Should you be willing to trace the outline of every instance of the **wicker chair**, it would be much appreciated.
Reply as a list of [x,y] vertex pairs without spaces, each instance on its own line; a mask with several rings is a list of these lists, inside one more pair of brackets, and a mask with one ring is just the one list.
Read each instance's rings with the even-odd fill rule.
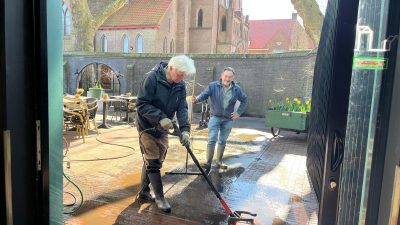
[[92,121],[97,134],[98,134],[98,130],[95,118],[96,118],[96,115],[98,107],[97,99],[95,98],[89,98],[85,101],[87,101],[87,125],[89,129],[90,127],[90,121]]

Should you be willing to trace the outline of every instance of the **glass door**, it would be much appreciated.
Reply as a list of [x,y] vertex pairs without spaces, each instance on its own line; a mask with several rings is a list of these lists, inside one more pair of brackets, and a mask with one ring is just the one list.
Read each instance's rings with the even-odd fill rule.
[[382,79],[388,66],[387,53],[393,38],[387,35],[388,16],[390,0],[360,0],[359,5],[358,18],[356,28],[356,34],[350,90],[348,113],[344,153],[340,182],[337,224],[346,225],[357,225],[366,224],[366,215],[371,184],[371,176],[373,161],[377,151],[382,151],[375,147],[376,133],[379,124],[378,115],[382,90],[383,92]]

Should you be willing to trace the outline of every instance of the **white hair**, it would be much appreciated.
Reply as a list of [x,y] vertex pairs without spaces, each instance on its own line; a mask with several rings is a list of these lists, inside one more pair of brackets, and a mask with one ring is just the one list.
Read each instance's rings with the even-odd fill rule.
[[183,72],[187,75],[193,75],[196,73],[196,69],[194,65],[194,61],[192,59],[185,55],[180,55],[171,58],[168,63],[168,66],[171,66],[177,70]]

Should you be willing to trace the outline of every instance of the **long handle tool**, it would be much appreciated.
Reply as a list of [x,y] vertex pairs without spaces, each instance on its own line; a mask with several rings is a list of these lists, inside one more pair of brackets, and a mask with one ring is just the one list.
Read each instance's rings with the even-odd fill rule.
[[[253,224],[254,222],[254,218],[244,218],[243,219],[242,214],[246,214],[255,217],[258,215],[256,214],[245,211],[232,211],[224,200],[221,196],[208,176],[200,165],[199,161],[197,159],[190,148],[189,145],[184,146],[186,147],[187,151],[205,179],[218,199],[228,215],[229,215],[228,222],[229,225],[236,225],[237,222],[243,222],[247,224]],[[182,135],[176,123],[173,123],[173,128],[174,128],[173,132],[169,131],[168,133],[171,135],[178,136],[180,141],[182,137]]]

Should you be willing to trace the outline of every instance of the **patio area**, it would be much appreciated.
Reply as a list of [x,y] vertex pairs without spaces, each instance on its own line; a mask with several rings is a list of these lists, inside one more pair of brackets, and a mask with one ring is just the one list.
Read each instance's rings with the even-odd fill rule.
[[[76,211],[64,216],[65,224],[89,224],[98,225],[121,224],[227,224],[227,214],[201,175],[178,175],[164,174],[163,179],[165,196],[172,206],[172,214],[165,214],[158,210],[155,204],[140,204],[134,200],[139,189],[140,175],[143,162],[138,143],[138,133],[136,128],[127,123],[113,120],[110,129],[99,129],[99,136],[91,129],[84,144],[81,139],[75,137],[76,132],[67,132],[65,137],[70,145],[64,159],[64,173],[77,185],[83,194],[83,205],[77,210],[81,202],[79,190],[64,178],[64,192],[70,192],[76,197],[77,204],[71,207],[64,206],[64,212]],[[230,167],[224,171],[212,168],[210,178],[231,209],[249,211],[257,214],[256,220],[257,224],[269,225],[290,224],[317,224],[318,204],[306,171],[306,163],[307,135],[283,131],[279,137],[274,139],[264,124],[263,118],[244,117],[236,121],[228,141],[223,161]],[[185,172],[186,149],[180,145],[176,137],[171,136],[169,149],[162,172]],[[199,115],[195,114],[192,126],[192,150],[200,162],[204,161],[207,142],[207,129],[198,129]],[[198,172],[189,155],[188,172]],[[69,194],[64,194],[64,204],[73,203],[73,197]],[[99,112],[97,120],[99,125],[102,117]]]

